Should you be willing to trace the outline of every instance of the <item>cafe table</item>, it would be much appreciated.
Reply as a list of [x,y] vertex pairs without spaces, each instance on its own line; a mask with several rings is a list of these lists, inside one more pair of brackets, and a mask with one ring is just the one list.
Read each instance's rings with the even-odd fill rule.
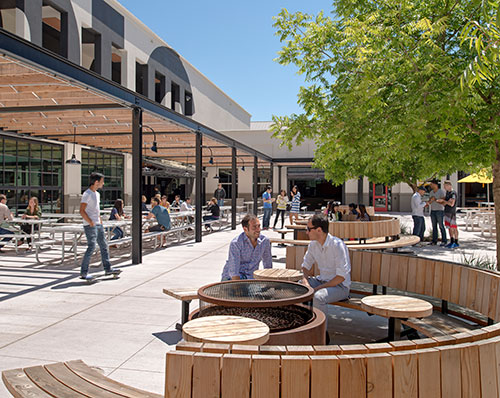
[[289,269],[281,268],[270,268],[268,269],[259,269],[253,272],[254,279],[265,280],[276,280],[297,282],[301,280],[303,276],[302,272],[298,270]]

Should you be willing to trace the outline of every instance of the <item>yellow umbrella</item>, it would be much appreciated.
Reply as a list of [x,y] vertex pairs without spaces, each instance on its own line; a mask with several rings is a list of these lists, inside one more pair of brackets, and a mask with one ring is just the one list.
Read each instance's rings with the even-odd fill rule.
[[[463,178],[457,181],[460,183],[476,183],[489,184],[493,182],[492,178],[488,177],[487,171],[483,168],[479,173],[475,173]],[[486,202],[489,202],[489,185],[487,185],[487,198]]]

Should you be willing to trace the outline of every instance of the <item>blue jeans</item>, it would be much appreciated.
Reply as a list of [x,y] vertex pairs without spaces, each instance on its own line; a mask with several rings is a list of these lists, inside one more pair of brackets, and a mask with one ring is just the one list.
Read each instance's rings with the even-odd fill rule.
[[217,203],[219,207],[225,206],[224,205],[224,199],[220,199],[216,201],[218,202]]
[[113,234],[113,238],[112,236],[111,240],[115,240],[120,239],[124,237],[124,233],[122,229],[120,227],[116,227],[111,231]]
[[263,211],[263,228],[269,228],[271,215],[272,215],[272,208],[264,208]]
[[81,270],[80,274],[84,276],[88,274],[89,265],[91,257],[96,247],[96,242],[99,246],[101,254],[101,258],[105,272],[111,270],[111,264],[109,258],[108,244],[106,242],[104,229],[102,225],[96,225],[92,227],[85,224],[84,229],[88,246],[83,258],[81,266]]
[[412,216],[414,222],[413,235],[419,236],[421,241],[425,240],[424,239],[425,224],[425,220],[423,216],[416,216]]
[[432,233],[432,241],[433,243],[437,243],[438,239],[438,225],[441,233],[441,239],[442,243],[446,243],[447,242],[447,238],[446,231],[443,220],[444,215],[444,211],[442,210],[431,210],[431,212],[430,217],[431,215],[432,228],[433,232]]
[[[337,286],[319,289],[314,294],[313,302],[313,306],[317,308],[322,311],[325,315],[328,323],[328,304],[331,303],[347,299],[349,296],[349,288],[345,287],[342,283]],[[317,279],[319,277],[309,277],[308,281],[311,287],[314,288],[326,282]]]
[[[4,228],[0,227],[0,235],[8,234],[12,234],[12,231],[9,230]],[[13,238],[8,237],[6,238],[4,238],[1,240],[7,242],[11,240]],[[4,246],[2,245],[0,245],[0,248]]]

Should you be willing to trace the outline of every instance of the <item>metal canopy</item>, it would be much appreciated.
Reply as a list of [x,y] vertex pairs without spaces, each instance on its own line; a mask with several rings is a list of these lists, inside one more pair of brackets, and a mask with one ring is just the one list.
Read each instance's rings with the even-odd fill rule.
[[[209,159],[213,156],[214,166],[231,167],[232,146],[237,149],[238,166],[249,163],[254,155],[262,162],[269,162],[272,158],[189,118],[175,112],[145,97],[80,66],[72,63],[60,56],[37,46],[0,28],[0,128],[23,135],[73,143],[128,153],[132,152],[132,107],[142,108],[143,142],[145,156],[191,164],[195,164],[196,146],[196,131],[202,132],[203,140],[203,166],[211,166]],[[154,139],[157,143],[158,153],[150,151]]]

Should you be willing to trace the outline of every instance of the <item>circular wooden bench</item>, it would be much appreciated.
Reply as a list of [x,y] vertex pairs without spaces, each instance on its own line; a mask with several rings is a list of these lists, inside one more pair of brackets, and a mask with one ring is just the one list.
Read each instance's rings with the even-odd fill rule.
[[286,397],[290,396],[311,397],[335,396],[342,397],[423,397],[472,397],[477,398],[496,397],[500,396],[500,324],[496,323],[500,318],[499,274],[454,263],[403,255],[364,251],[351,251],[352,280],[369,284],[385,286],[412,293],[428,296],[441,301],[441,309],[452,303],[477,313],[478,322],[484,326],[474,330],[428,338],[381,343],[332,346],[251,346],[180,343],[176,350],[167,354],[166,397],[210,396],[233,397],[248,397],[255,396]]

